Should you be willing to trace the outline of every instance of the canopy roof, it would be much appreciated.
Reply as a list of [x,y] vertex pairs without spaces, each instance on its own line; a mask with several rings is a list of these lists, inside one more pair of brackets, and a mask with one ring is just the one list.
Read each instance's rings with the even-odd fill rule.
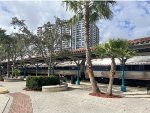
[[[150,56],[137,56],[133,57],[127,60],[126,65],[150,65]],[[95,65],[110,65],[111,63],[111,59],[109,58],[106,58],[102,59],[92,59],[92,64]],[[57,65],[59,66],[76,66],[75,62],[71,61],[73,62],[67,61],[59,64]],[[116,65],[120,65],[120,63],[119,59],[115,58],[117,59],[115,59]]]

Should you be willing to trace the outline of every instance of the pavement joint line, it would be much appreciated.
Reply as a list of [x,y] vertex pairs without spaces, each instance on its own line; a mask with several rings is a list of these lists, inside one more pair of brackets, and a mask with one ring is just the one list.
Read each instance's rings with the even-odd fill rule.
[[[3,111],[1,112],[4,113],[6,107],[10,99],[7,95],[8,99],[5,106],[4,107]],[[5,96],[6,96],[6,95],[5,94]]]
[[4,108],[2,113],[8,113],[11,105],[12,103],[13,98],[11,96],[7,95],[4,96],[7,96],[9,98]]

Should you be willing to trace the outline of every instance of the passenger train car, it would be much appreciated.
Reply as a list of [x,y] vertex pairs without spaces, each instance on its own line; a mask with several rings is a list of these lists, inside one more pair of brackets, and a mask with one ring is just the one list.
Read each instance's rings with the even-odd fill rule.
[[[131,58],[127,60],[125,68],[125,79],[136,80],[150,80],[150,56],[138,56]],[[110,67],[111,61],[109,58],[104,58],[106,59],[94,59],[92,60],[94,75],[97,79],[98,80],[104,78],[108,78],[109,76]],[[56,75],[73,76],[77,76],[77,69],[78,69],[75,63],[71,62],[63,62],[65,63],[61,63],[56,66],[55,66],[54,70],[54,74]],[[116,71],[115,78],[120,79],[121,79],[121,75],[122,71],[121,72],[121,67],[120,63],[118,59],[115,59],[116,65]],[[30,66],[25,69],[21,70],[27,75],[35,75],[36,72],[36,68],[32,66]],[[42,65],[38,67],[37,70],[38,75],[46,75],[48,71],[47,72],[48,68],[45,66]],[[80,65],[80,77],[86,79],[88,79],[88,77],[86,73],[85,66],[86,65],[82,65],[81,67]]]

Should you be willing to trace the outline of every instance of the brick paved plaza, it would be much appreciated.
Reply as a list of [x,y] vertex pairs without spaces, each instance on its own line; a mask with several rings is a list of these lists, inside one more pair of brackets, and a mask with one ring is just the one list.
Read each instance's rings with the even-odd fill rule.
[[[67,91],[48,93],[49,92],[29,91],[22,90],[25,86],[25,82],[0,82],[1,86],[6,88],[11,92],[7,94],[0,94],[0,98],[2,103],[4,103],[2,106],[0,103],[0,108],[4,107],[4,104],[8,103],[3,113],[149,113],[150,109],[150,95],[146,94],[146,90],[145,88],[141,88],[127,87],[127,92],[125,93],[121,93],[120,90],[120,86],[114,86],[113,90],[115,94],[120,94],[126,96],[123,98],[116,98],[118,99],[110,98],[104,98],[96,97],[88,95],[90,92],[91,88],[90,83],[81,83],[81,85],[80,86],[74,85],[69,84],[69,90]],[[106,91],[107,85],[108,84],[99,84],[100,87],[102,91]],[[9,103],[5,102],[2,101],[8,101],[8,102]],[[8,99],[6,98],[10,98],[9,102]]]

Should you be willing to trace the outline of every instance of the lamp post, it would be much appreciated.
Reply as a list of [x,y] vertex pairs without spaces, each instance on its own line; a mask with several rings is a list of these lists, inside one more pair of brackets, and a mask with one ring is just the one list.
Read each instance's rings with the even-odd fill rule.
[[124,72],[125,68],[124,70],[125,66],[124,58],[121,60],[123,60],[122,65],[122,81],[121,90],[122,92],[126,92],[126,88],[124,78],[124,74],[125,76]]

